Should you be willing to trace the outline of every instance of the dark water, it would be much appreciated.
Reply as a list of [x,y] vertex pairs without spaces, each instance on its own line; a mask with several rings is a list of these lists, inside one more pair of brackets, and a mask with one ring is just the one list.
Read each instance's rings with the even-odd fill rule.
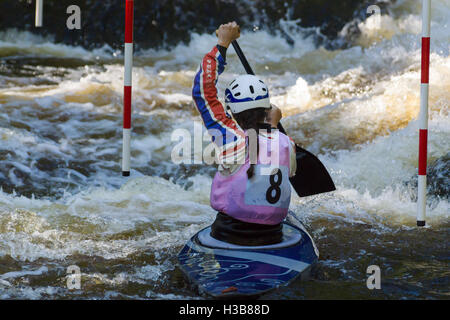
[[[377,4],[384,13],[389,10],[388,4],[396,1],[366,0],[315,1],[307,0],[246,0],[240,1],[218,0],[134,0],[134,41],[139,48],[171,47],[181,42],[189,42],[192,33],[211,33],[223,22],[236,20],[244,30],[251,30],[256,27],[272,32],[281,31],[283,37],[289,42],[294,41],[282,24],[283,20],[292,21],[297,27],[308,28],[318,28],[322,37],[333,39],[339,38],[339,32],[351,19],[362,20],[366,19],[366,7]],[[0,0],[0,29],[15,28],[41,35],[53,35],[57,42],[73,45],[80,45],[87,48],[101,47],[106,44],[117,50],[122,47],[118,39],[123,40],[125,1],[105,0],[46,0],[44,8],[45,14],[43,22],[45,29],[34,28],[35,5],[26,0]],[[79,6],[82,18],[80,30],[69,30],[65,28],[67,17],[66,9],[72,5]],[[357,33],[357,26],[352,22],[352,30]]]

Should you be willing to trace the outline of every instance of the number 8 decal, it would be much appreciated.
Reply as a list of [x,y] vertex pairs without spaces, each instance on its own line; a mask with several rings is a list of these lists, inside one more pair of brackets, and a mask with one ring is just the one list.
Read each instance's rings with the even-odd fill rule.
[[[281,196],[281,190],[280,186],[282,182],[282,173],[280,169],[277,169],[277,172],[271,175],[270,178],[270,187],[267,191],[266,193],[266,197],[267,201],[271,204],[274,204],[278,202]],[[275,182],[275,177],[277,177],[277,179]],[[272,196],[274,190],[275,194],[273,195]]]

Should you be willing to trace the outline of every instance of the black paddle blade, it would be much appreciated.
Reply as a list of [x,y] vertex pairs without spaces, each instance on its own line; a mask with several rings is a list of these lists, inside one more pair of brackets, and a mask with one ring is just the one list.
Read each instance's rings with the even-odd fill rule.
[[[296,157],[297,163],[296,176],[289,178],[292,185],[299,197],[304,197],[336,190],[334,183],[327,170],[325,167],[317,157],[308,151],[300,147],[296,143]],[[281,132],[287,135],[285,130],[281,123],[279,123],[278,128]]]
[[299,197],[304,197],[336,190],[334,183],[328,172],[323,164],[316,156],[304,149],[296,145],[296,154],[297,164],[296,175],[290,178],[290,181],[292,185]]

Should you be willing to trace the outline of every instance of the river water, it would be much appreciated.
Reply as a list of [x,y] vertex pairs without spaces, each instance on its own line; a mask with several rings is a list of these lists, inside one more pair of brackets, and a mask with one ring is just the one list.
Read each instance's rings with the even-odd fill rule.
[[[123,54],[106,46],[92,50],[54,43],[50,37],[10,29],[0,31],[0,239],[0,299],[33,299],[93,298],[108,299],[198,299],[176,267],[176,254],[193,234],[213,221],[216,213],[209,207],[209,192],[215,167],[202,164],[173,164],[170,154],[177,142],[170,137],[177,128],[194,132],[200,120],[190,95],[193,76],[202,57],[217,43],[213,34],[191,34],[191,42],[168,49],[144,49],[136,51],[133,75],[133,121],[131,177],[121,177],[123,64]],[[416,189],[420,71],[421,1],[398,1],[378,20],[374,15],[359,23],[360,35],[346,37],[349,27],[340,32],[349,44],[343,49],[328,49],[317,41],[316,29],[301,29],[290,21],[281,21],[285,34],[270,34],[263,30],[244,31],[239,42],[254,69],[269,85],[273,102],[284,111],[284,128],[301,146],[318,155],[330,172],[338,188],[335,192],[304,198],[293,195],[290,210],[305,224],[315,240],[321,256],[309,282],[298,281],[265,297],[271,299],[450,299],[450,278],[448,241],[450,232],[448,183],[450,139],[450,0],[435,0],[432,4],[432,22],[428,164],[441,163],[434,178],[444,180],[444,193],[430,190],[426,228],[416,228]],[[233,49],[228,49],[226,69],[218,84],[221,92],[234,77],[244,72]],[[381,268],[382,290],[368,290],[366,270],[372,264]],[[81,290],[69,290],[66,283],[67,267],[77,265],[81,273]],[[195,153],[191,160],[201,159],[201,154]]]

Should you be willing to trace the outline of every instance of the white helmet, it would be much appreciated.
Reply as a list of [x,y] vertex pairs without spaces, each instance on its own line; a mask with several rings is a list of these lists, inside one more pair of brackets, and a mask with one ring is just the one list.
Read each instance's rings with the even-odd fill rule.
[[246,110],[258,108],[264,108],[269,109],[271,108],[268,89],[262,80],[256,76],[252,75],[242,75],[233,80],[227,87],[225,91],[225,100],[226,108],[231,110],[233,114],[242,112]]

